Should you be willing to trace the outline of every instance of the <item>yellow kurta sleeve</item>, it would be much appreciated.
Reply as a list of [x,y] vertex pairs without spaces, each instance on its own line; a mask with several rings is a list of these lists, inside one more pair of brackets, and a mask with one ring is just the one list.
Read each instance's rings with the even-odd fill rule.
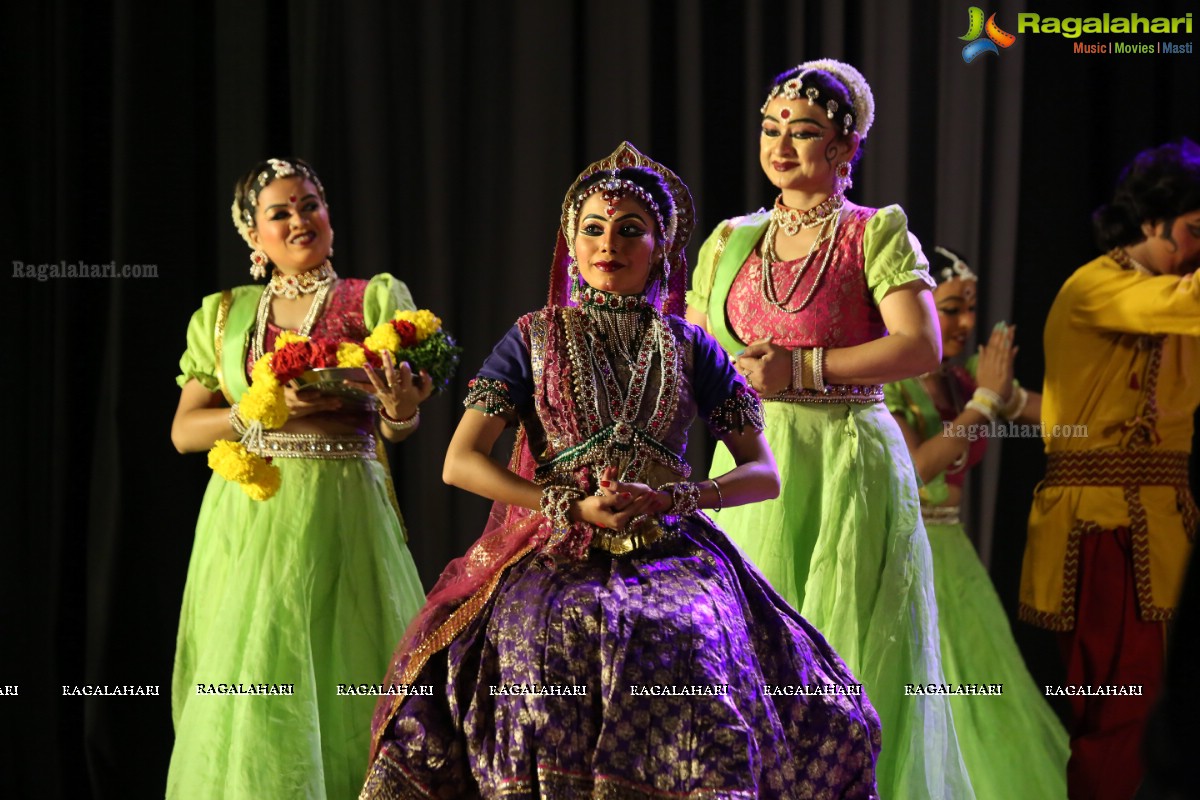
[[1114,261],[1105,256],[1079,270],[1066,285],[1074,295],[1071,318],[1073,324],[1133,334],[1177,334],[1200,337],[1200,279],[1168,275],[1153,276],[1122,268]]
[[920,243],[907,229],[907,220],[903,210],[896,204],[879,209],[867,223],[863,236],[863,246],[867,284],[877,305],[891,289],[919,280],[932,289],[937,285],[928,271],[928,262],[922,251]]

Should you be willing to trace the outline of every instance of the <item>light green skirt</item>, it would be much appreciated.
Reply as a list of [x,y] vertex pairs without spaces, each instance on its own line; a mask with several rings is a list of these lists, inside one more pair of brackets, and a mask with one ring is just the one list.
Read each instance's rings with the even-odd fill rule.
[[[746,553],[776,589],[825,635],[863,685],[882,722],[882,749],[877,773],[882,800],[936,799],[969,800],[974,796],[955,734],[948,698],[916,691],[916,686],[943,683],[930,548],[921,520],[915,475],[899,427],[883,405],[812,405],[766,402],[766,435],[781,471],[782,489],[778,499],[721,511],[713,518]],[[735,466],[727,449],[718,445],[710,475],[718,476]]]
[[[397,516],[388,500],[383,467],[376,461],[275,459],[283,475],[279,494],[264,503],[249,499],[237,485],[213,475],[201,508],[185,589],[175,659],[172,694],[175,741],[168,779],[168,798],[208,800],[340,799],[357,797],[366,772],[374,697],[339,695],[339,684],[379,684],[385,675],[392,650],[423,601],[423,591]],[[294,685],[294,696],[221,693],[220,683],[272,691],[285,684]]]
[[932,549],[941,638],[942,662],[947,681],[953,684],[1001,684],[1003,693],[998,696],[952,696],[951,706],[965,763],[978,796],[1060,800],[1067,797],[1066,777],[1069,743],[1065,729],[1029,673],[1010,630],[1010,623],[991,581],[961,524],[929,524],[927,528]]

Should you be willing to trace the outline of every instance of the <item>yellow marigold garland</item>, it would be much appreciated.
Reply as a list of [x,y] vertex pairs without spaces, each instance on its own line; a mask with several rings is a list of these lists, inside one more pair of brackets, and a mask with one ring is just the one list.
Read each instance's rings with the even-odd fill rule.
[[[238,483],[251,498],[262,501],[271,498],[280,488],[281,480],[279,468],[246,447],[246,442],[260,440],[263,430],[280,428],[285,424],[289,415],[283,389],[271,368],[272,352],[263,355],[254,365],[251,371],[251,385],[239,402],[239,415],[247,424],[247,431],[240,441],[218,440],[209,451],[208,461],[210,468],[227,480]],[[307,337],[303,337],[291,332],[284,332],[277,338],[276,347],[281,348],[290,343],[307,341]]]
[[[280,489],[281,477],[278,467],[249,449],[247,443],[261,444],[263,431],[283,427],[289,415],[283,388],[274,372],[272,363],[275,353],[266,353],[254,364],[251,371],[251,385],[239,402],[239,417],[247,423],[247,431],[240,441],[218,440],[209,451],[208,464],[213,471],[229,481],[238,483],[250,498],[261,501],[271,498]],[[394,323],[403,322],[411,324],[418,345],[441,330],[442,320],[427,309],[412,311],[395,311],[392,321],[378,325],[362,343],[340,342],[336,350],[337,366],[354,368],[365,366],[369,360],[368,353],[381,354],[385,351],[395,354],[412,341],[413,333],[406,329],[404,340]],[[310,338],[291,331],[282,331],[275,340],[276,353],[290,344],[308,342]],[[447,369],[446,382],[456,363],[459,348],[447,337],[452,359]]]

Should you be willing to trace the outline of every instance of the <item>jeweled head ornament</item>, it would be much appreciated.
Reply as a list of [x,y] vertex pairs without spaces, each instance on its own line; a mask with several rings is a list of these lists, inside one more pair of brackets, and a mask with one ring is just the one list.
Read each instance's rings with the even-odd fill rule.
[[935,281],[940,284],[959,278],[966,280],[978,281],[978,277],[965,262],[954,252],[936,245],[932,250],[952,263],[933,274]]
[[[660,293],[661,305],[666,313],[683,314],[687,276],[685,247],[693,231],[695,220],[694,207],[690,191],[674,172],[643,154],[627,142],[623,142],[612,154],[586,168],[571,185],[563,201],[560,229],[551,274],[551,282],[548,301],[550,305],[568,305],[571,280],[569,266],[574,260],[574,244],[578,223],[578,210],[584,199],[595,191],[607,192],[615,200],[622,196],[634,196],[656,217],[663,250],[662,268],[665,285]],[[662,181],[670,198],[669,205],[656,202],[650,192],[635,182],[619,178],[620,170],[627,167],[636,167],[655,173]],[[609,172],[608,176],[585,187],[586,196],[581,197],[581,185],[598,172]]]
[[254,246],[249,236],[249,230],[255,227],[255,218],[258,196],[262,189],[275,180],[282,178],[299,176],[311,182],[317,190],[322,202],[326,202],[323,186],[314,169],[301,159],[288,160],[271,158],[262,163],[256,173],[241,181],[235,188],[231,214],[234,225],[245,242],[253,249]]
[[[800,64],[796,69],[799,74],[773,86],[759,112],[763,114],[771,101],[778,96],[791,100],[806,100],[809,105],[822,107],[828,119],[835,120],[840,109],[842,114],[838,121],[842,127],[843,136],[853,131],[857,133],[860,139],[865,139],[874,120],[874,99],[869,85],[859,71],[851,65],[831,59],[821,59]],[[814,71],[823,71],[838,79],[849,92],[851,108],[842,108],[836,99],[824,96],[821,89],[812,78]]]
[[574,239],[577,232],[578,214],[586,199],[597,192],[602,192],[602,198],[607,204],[606,215],[611,218],[616,214],[616,204],[624,197],[632,195],[654,216],[659,236],[668,248],[675,235],[673,226],[675,219],[668,208],[667,218],[672,222],[665,223],[663,211],[648,190],[631,180],[620,178],[620,169],[612,169],[609,177],[594,182],[578,193],[568,219],[569,229],[566,233],[570,252],[574,257]]

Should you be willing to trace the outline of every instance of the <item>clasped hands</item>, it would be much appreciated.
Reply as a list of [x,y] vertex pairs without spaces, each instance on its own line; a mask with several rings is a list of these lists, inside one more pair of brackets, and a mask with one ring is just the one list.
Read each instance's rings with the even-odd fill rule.
[[599,487],[596,494],[583,498],[572,503],[570,513],[571,519],[594,525],[599,528],[613,530],[623,530],[639,517],[663,513],[669,509],[673,501],[671,495],[664,491],[655,490],[646,484],[619,482],[617,467],[607,466],[602,471],[598,481]]
[[769,336],[751,343],[734,357],[734,365],[738,372],[744,376],[748,384],[761,395],[770,396],[778,394],[788,389],[792,382],[792,356],[790,350],[772,343],[772,337]]

